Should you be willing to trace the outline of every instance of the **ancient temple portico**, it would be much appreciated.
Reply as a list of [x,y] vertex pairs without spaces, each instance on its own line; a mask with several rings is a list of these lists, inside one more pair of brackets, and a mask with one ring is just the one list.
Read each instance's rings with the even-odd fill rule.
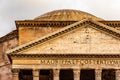
[[[84,80],[82,79],[88,80],[86,79],[95,80],[101,80],[105,79],[114,80],[119,80],[120,74],[119,76],[120,71],[119,67],[120,65],[118,64],[120,61],[118,58],[115,58],[116,57],[120,57],[117,55],[89,55],[89,58],[84,58],[87,56],[83,55],[78,55],[74,56],[68,55],[54,55],[54,59],[52,55],[51,58],[47,59],[49,58],[47,57],[51,55],[44,55],[44,58],[40,60],[40,59],[37,58],[43,56],[43,55],[36,56],[34,55],[28,56],[29,58],[28,60],[27,57],[25,61],[25,54],[22,58],[18,56],[22,56],[21,55],[17,55],[17,57],[18,58],[15,58],[16,56],[12,55],[14,59],[16,59],[18,60],[13,60],[13,79],[16,80],[21,80],[20,78],[24,78],[23,80],[25,79],[34,80],[53,80],[63,80],[63,78],[65,78],[71,80]],[[114,57],[114,58],[110,58],[111,56]],[[20,59],[24,59],[23,61]],[[34,60],[31,60],[32,59]],[[107,76],[109,77],[106,77]]]
[[[36,80],[45,79],[49,80],[47,79],[52,80],[62,80],[62,78],[61,77],[64,77],[62,76],[60,77],[60,72],[62,70],[56,69],[51,70],[53,71],[52,75],[53,74],[51,78],[49,75],[46,75],[46,77],[44,76],[43,78],[43,74],[41,78],[40,71],[39,70],[35,71],[33,70],[32,72],[34,73],[30,76],[32,77],[25,77],[25,74],[23,80],[27,79],[32,80]],[[101,70],[99,69],[94,69],[96,70],[93,69],[86,69],[86,74],[87,74],[87,70],[90,71],[88,70],[92,70],[96,72],[95,73],[94,72],[95,76],[84,77],[85,78],[85,80],[89,79],[92,80],[102,80],[104,78],[105,79],[120,80],[119,78],[120,76],[118,75],[118,71],[116,68],[115,72],[116,70],[115,76],[111,75],[111,78],[106,78],[101,76],[102,74],[102,68]],[[78,80],[82,80],[83,79],[83,76],[80,75],[84,73],[80,73],[81,70],[77,69],[72,70],[71,68],[72,72],[73,70],[73,74],[72,79],[70,75],[69,77],[70,73],[66,75],[68,75],[66,79]],[[13,80],[22,80],[20,79],[21,77],[21,75],[20,77],[19,72],[14,73],[13,71]],[[66,71],[71,69],[64,69]],[[108,70],[109,72],[109,69],[105,69]],[[64,73],[63,75],[65,75]],[[91,75],[90,73],[89,75]],[[28,76],[27,74],[26,76]],[[88,75],[86,75],[84,75],[86,76]]]
[[50,12],[36,18],[34,20],[16,21],[16,25],[18,33],[18,47],[16,47],[7,51],[6,52],[12,66],[11,70],[13,75],[13,80],[120,80],[120,26],[120,22],[118,21],[106,21],[100,18],[94,16],[88,13],[76,10],[58,10],[56,11]]

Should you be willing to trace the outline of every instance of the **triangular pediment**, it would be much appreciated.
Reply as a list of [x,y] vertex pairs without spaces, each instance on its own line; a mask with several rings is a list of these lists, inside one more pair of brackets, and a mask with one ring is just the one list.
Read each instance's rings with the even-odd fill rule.
[[68,26],[67,26],[64,28],[51,34],[50,34],[39,39],[23,45],[16,48],[7,52],[9,54],[71,54],[69,53],[76,54],[100,54],[98,53],[102,54],[106,53],[109,54],[120,53],[120,32],[117,30],[108,26],[104,25],[101,23],[89,20],[82,20],[84,21],[80,21]]

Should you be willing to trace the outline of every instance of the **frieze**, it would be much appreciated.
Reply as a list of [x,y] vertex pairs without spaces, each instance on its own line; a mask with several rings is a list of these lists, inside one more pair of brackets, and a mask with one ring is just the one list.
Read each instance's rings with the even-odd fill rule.
[[20,64],[24,65],[29,64],[27,65],[31,64],[44,65],[87,65],[85,64],[94,65],[104,65],[102,64],[109,65],[119,65],[120,64],[120,60],[118,59],[43,59],[41,60],[13,60],[13,64]]
[[115,65],[120,64],[120,60],[99,60],[101,59],[96,60],[88,59],[74,60],[66,59],[68,60],[64,59],[66,60],[39,60],[39,64],[58,64],[69,65],[73,64],[72,65],[76,64],[80,65],[91,64],[117,64]]

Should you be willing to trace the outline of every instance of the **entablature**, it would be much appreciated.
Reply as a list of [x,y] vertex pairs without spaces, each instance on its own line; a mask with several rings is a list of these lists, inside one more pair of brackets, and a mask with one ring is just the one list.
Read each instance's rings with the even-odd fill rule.
[[55,26],[59,27],[63,27],[74,23],[78,21],[37,21],[31,20],[27,20],[25,21],[15,21],[17,27],[57,27]]

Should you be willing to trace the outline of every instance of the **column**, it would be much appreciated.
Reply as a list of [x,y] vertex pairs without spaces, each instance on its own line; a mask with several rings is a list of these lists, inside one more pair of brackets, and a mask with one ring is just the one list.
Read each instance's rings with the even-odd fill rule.
[[37,69],[33,70],[33,80],[39,80],[39,73],[40,71],[38,69],[36,70]]
[[116,80],[120,80],[120,69],[117,69],[116,72]]
[[95,72],[95,80],[102,80],[102,75],[101,77],[102,73],[102,69],[96,69]]
[[58,69],[54,69],[53,72],[53,77],[54,75],[53,80],[59,80],[59,76],[60,70]]
[[13,79],[14,80],[19,80],[19,69],[12,69]]
[[73,70],[74,76],[74,80],[80,80],[80,69],[75,69]]

